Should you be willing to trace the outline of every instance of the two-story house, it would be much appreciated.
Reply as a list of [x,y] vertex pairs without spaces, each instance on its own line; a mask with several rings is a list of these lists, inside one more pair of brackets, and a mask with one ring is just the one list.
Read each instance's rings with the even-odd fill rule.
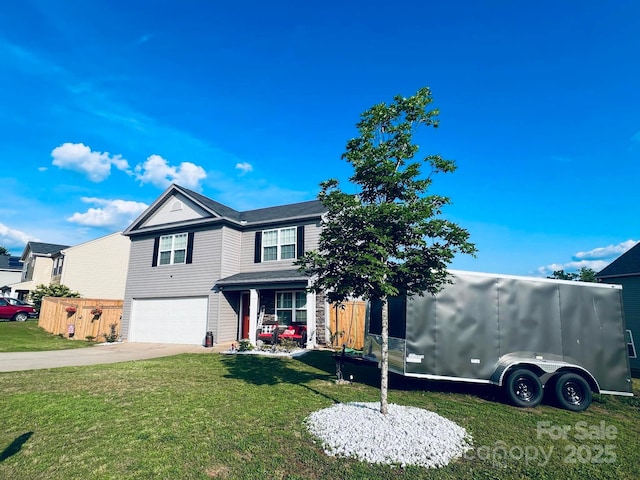
[[10,295],[27,301],[29,293],[39,285],[62,284],[86,298],[123,300],[124,296],[131,240],[121,232],[117,232],[73,246],[28,241],[21,258],[23,264],[21,282],[10,285]]
[[3,296],[10,296],[11,292],[11,288],[10,285],[21,281],[22,265],[19,257],[10,255],[0,255],[0,294]]
[[305,325],[307,329],[307,344],[325,343],[325,297],[308,292],[309,278],[299,272],[294,262],[304,251],[317,248],[321,217],[326,209],[319,200],[239,212],[193,191],[173,184],[123,232],[131,238],[131,250],[122,318],[122,335],[127,341],[196,344],[202,344],[207,332],[212,332],[216,344],[246,338],[255,343],[257,329],[265,318],[277,319],[280,325]]
[[21,278],[20,282],[11,285],[11,296],[15,297],[22,300],[27,300],[30,292],[36,287],[41,284],[47,285],[51,282],[51,278],[53,269],[53,257],[63,249],[69,246],[63,245],[29,241],[26,246],[20,259],[23,265]]

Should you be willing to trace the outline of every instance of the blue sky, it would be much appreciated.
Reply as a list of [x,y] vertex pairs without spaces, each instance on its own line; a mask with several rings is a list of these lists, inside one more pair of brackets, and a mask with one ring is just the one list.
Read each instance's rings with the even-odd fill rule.
[[352,170],[341,157],[361,112],[377,102],[390,102],[395,94],[409,95],[428,85],[440,114],[440,128],[419,134],[420,154],[438,154],[457,161],[456,173],[435,178],[434,191],[452,197],[444,216],[469,229],[479,256],[456,258],[453,268],[510,274],[543,275],[560,268],[572,271],[583,265],[599,270],[640,239],[636,212],[640,172],[640,3],[634,0],[539,2],[489,1],[376,1],[272,2],[61,0],[7,2],[0,17],[0,188],[0,244],[19,256],[28,240],[74,245],[123,229],[173,181],[240,210],[315,199],[320,181],[334,177],[346,182]]

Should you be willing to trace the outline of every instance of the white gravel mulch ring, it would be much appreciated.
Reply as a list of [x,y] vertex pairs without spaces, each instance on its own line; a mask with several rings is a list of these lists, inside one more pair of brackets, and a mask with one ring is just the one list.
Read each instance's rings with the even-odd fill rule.
[[339,404],[314,412],[305,419],[308,430],[322,441],[325,453],[332,456],[354,457],[362,461],[372,463],[404,466],[413,465],[434,468],[446,466],[451,460],[461,457],[464,453],[472,448],[472,437],[459,425],[433,412],[415,407],[389,404],[387,416],[381,414],[379,402],[364,403],[353,402]]

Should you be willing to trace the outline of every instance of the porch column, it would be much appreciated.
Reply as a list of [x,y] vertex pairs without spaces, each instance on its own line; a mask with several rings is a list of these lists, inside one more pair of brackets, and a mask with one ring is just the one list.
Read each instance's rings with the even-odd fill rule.
[[307,314],[307,341],[306,348],[312,348],[316,346],[317,333],[316,310],[316,296],[315,292],[307,292],[306,296]]
[[258,290],[254,289],[249,289],[249,314],[250,318],[249,323],[249,340],[251,344],[255,346],[256,342],[257,332],[257,326],[259,303],[259,299]]

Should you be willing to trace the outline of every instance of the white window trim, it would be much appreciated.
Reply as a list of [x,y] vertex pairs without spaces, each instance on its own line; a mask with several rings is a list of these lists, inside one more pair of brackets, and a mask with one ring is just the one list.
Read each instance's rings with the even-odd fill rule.
[[[275,291],[275,312],[276,320],[278,317],[278,311],[292,311],[292,323],[299,323],[302,321],[296,318],[296,311],[306,311],[304,322],[307,323],[309,314],[308,309],[308,300],[307,292],[303,290],[285,290],[281,291]],[[287,293],[292,294],[292,308],[278,308],[278,296]],[[299,292],[305,295],[305,306],[301,308],[296,308],[296,296]]]
[[[182,264],[186,264],[187,251],[188,247],[188,233],[177,233],[179,234],[165,235],[161,236],[159,240],[158,255],[157,262],[158,266],[167,265]],[[176,237],[181,237],[179,236],[184,236],[186,240],[184,248],[175,249]],[[171,237],[171,248],[163,250],[162,247],[162,239]],[[175,255],[176,251],[184,251],[184,258],[182,262],[175,262]],[[161,261],[162,253],[170,251],[170,259],[169,263],[162,263]]]
[[[293,260],[296,258],[297,234],[297,227],[293,226],[294,227],[287,227],[265,230],[262,231],[261,260],[263,262],[268,262],[286,260]],[[281,244],[281,232],[284,230],[293,230],[293,239],[292,243]],[[266,235],[269,232],[273,232],[277,232],[277,240],[275,245],[265,245]],[[294,252],[293,256],[283,259],[282,256],[282,247],[293,245]],[[265,259],[265,248],[272,248],[276,247],[276,259]]]
[[64,256],[58,256],[54,262],[54,265],[52,271],[52,277],[59,276],[61,276],[63,268],[64,260]]
[[629,355],[629,358],[637,358],[637,352],[634,341],[633,336],[633,334],[631,330],[627,329],[626,332],[628,333],[630,342],[626,342],[627,347],[627,351],[629,346],[630,345],[633,352],[633,355]]

